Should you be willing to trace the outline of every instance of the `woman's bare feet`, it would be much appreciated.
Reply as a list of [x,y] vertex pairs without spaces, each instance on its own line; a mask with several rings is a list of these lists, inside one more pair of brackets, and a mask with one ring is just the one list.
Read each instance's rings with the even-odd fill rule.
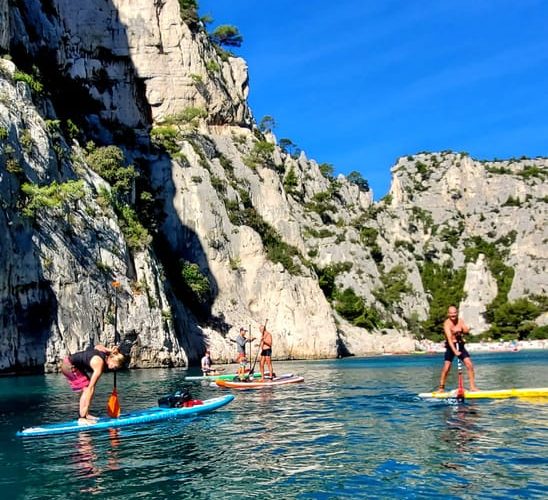
[[92,425],[98,422],[96,418],[89,418],[85,417],[87,418],[79,418],[78,420],[78,424],[83,426],[86,425]]

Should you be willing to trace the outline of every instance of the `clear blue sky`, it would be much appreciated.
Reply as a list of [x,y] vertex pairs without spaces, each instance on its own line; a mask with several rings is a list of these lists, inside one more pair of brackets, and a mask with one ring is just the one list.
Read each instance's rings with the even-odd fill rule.
[[399,157],[423,151],[464,150],[479,160],[525,156],[548,156],[548,2],[539,0],[340,0],[199,0],[200,15],[210,14],[214,19],[209,31],[221,24],[236,25],[243,37],[243,45],[232,50],[248,62],[250,78],[250,105],[258,123],[265,114],[275,118],[277,139],[289,138],[312,159],[333,164],[336,173],[359,172],[368,180],[377,200],[389,191],[390,168]]

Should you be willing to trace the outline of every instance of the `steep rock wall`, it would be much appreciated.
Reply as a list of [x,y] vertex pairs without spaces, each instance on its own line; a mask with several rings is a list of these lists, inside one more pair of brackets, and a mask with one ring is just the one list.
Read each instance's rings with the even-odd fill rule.
[[[0,45],[9,32],[14,56],[28,71],[35,62],[47,82],[60,84],[36,100],[26,84],[13,82],[14,67],[8,63],[0,78],[0,125],[9,132],[2,144],[0,243],[0,294],[5,335],[0,346],[0,368],[5,371],[44,367],[51,370],[63,355],[98,341],[114,342],[112,279],[120,279],[123,288],[117,295],[119,332],[135,366],[172,366],[196,362],[209,344],[218,360],[232,361],[236,349],[231,341],[242,324],[256,330],[266,319],[274,337],[275,358],[311,358],[413,350],[415,342],[408,330],[428,316],[432,299],[421,278],[425,262],[450,265],[453,270],[466,268],[465,291],[461,311],[477,333],[488,327],[481,314],[498,289],[487,259],[469,251],[479,237],[513,272],[508,298],[546,294],[546,167],[547,159],[482,162],[451,152],[422,154],[400,159],[394,167],[390,194],[375,204],[370,190],[341,176],[334,178],[302,152],[296,157],[277,145],[274,135],[258,130],[246,102],[248,87],[246,63],[215,48],[198,22],[183,22],[178,1],[127,0],[51,1],[25,0],[8,9],[8,2],[0,2]],[[142,252],[129,250],[116,215],[100,203],[98,193],[110,186],[86,165],[78,144],[56,143],[45,119],[70,118],[76,111],[89,136],[105,144],[120,142],[128,159],[142,166],[141,174],[160,200],[164,217],[154,246]],[[62,209],[44,210],[32,221],[22,215],[21,183],[28,181],[40,185],[77,179],[84,181],[86,196]],[[321,273],[335,269],[333,285],[340,291],[351,289],[372,315],[365,329],[353,326],[334,311],[339,305],[335,296],[330,303]],[[198,265],[210,285],[210,298],[196,305],[181,293],[180,263],[184,260]],[[163,123],[175,123],[175,149],[170,154],[154,145],[150,133]],[[190,108],[202,110],[198,119],[184,122],[179,116]],[[135,137],[130,142],[122,137],[129,129]]]
[[[54,144],[45,122],[35,108],[26,84],[11,81],[15,68],[9,61],[2,60],[0,127],[8,131],[8,136],[1,144],[3,166],[0,178],[0,191],[2,195],[2,211],[0,237],[0,295],[3,332],[0,345],[0,370],[25,369],[54,369],[63,356],[99,342],[114,343],[114,324],[113,315],[115,294],[111,284],[114,279],[120,279],[122,286],[118,295],[118,332],[135,366],[181,365],[187,359],[171,323],[166,321],[162,312],[170,309],[158,264],[148,251],[131,257],[113,211],[99,204],[97,195],[102,188],[108,191],[109,186],[80,160],[76,166],[69,161],[70,151],[62,141]],[[79,178],[83,180],[85,196],[61,207],[43,208],[30,217],[23,214],[24,199],[21,194],[21,184],[25,182],[47,185],[53,182],[61,184]],[[147,294],[137,293],[137,283],[147,283]]]

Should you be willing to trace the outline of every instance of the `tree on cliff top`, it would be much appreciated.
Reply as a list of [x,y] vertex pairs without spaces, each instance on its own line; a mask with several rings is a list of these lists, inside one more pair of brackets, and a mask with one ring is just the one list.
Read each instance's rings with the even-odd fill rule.
[[210,34],[210,38],[212,42],[220,46],[240,47],[243,41],[243,38],[239,31],[237,27],[230,25],[220,25]]
[[181,15],[181,19],[189,26],[192,31],[197,31],[200,27],[198,15],[198,5],[196,0],[179,0],[180,11]]

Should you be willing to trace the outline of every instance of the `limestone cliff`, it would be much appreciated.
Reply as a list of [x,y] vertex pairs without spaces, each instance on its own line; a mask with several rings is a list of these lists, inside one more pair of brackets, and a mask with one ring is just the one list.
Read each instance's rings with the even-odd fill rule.
[[[209,344],[217,361],[231,361],[235,350],[232,340],[242,324],[256,333],[265,320],[274,337],[274,358],[318,358],[415,349],[417,326],[429,318],[435,300],[427,276],[428,269],[446,269],[463,276],[462,312],[477,334],[489,327],[483,315],[503,286],[508,299],[546,294],[546,175],[547,159],[530,159],[485,163],[451,152],[422,154],[400,159],[394,167],[390,194],[377,204],[365,183],[332,174],[327,167],[278,145],[270,131],[258,129],[247,103],[248,83],[246,62],[213,45],[198,18],[175,0],[48,0],[20,0],[13,5],[0,0],[0,45],[14,61],[3,59],[0,74],[1,192],[0,229],[1,371],[51,370],[65,354],[98,342],[113,343],[117,334],[134,367],[183,366],[198,359]],[[124,152],[125,169],[134,168],[138,174],[125,189],[124,205],[115,199],[120,188],[92,163],[88,139],[100,147],[115,144]],[[512,271],[510,283],[499,279],[495,262]],[[122,282],[119,290],[111,286],[114,279]]]

